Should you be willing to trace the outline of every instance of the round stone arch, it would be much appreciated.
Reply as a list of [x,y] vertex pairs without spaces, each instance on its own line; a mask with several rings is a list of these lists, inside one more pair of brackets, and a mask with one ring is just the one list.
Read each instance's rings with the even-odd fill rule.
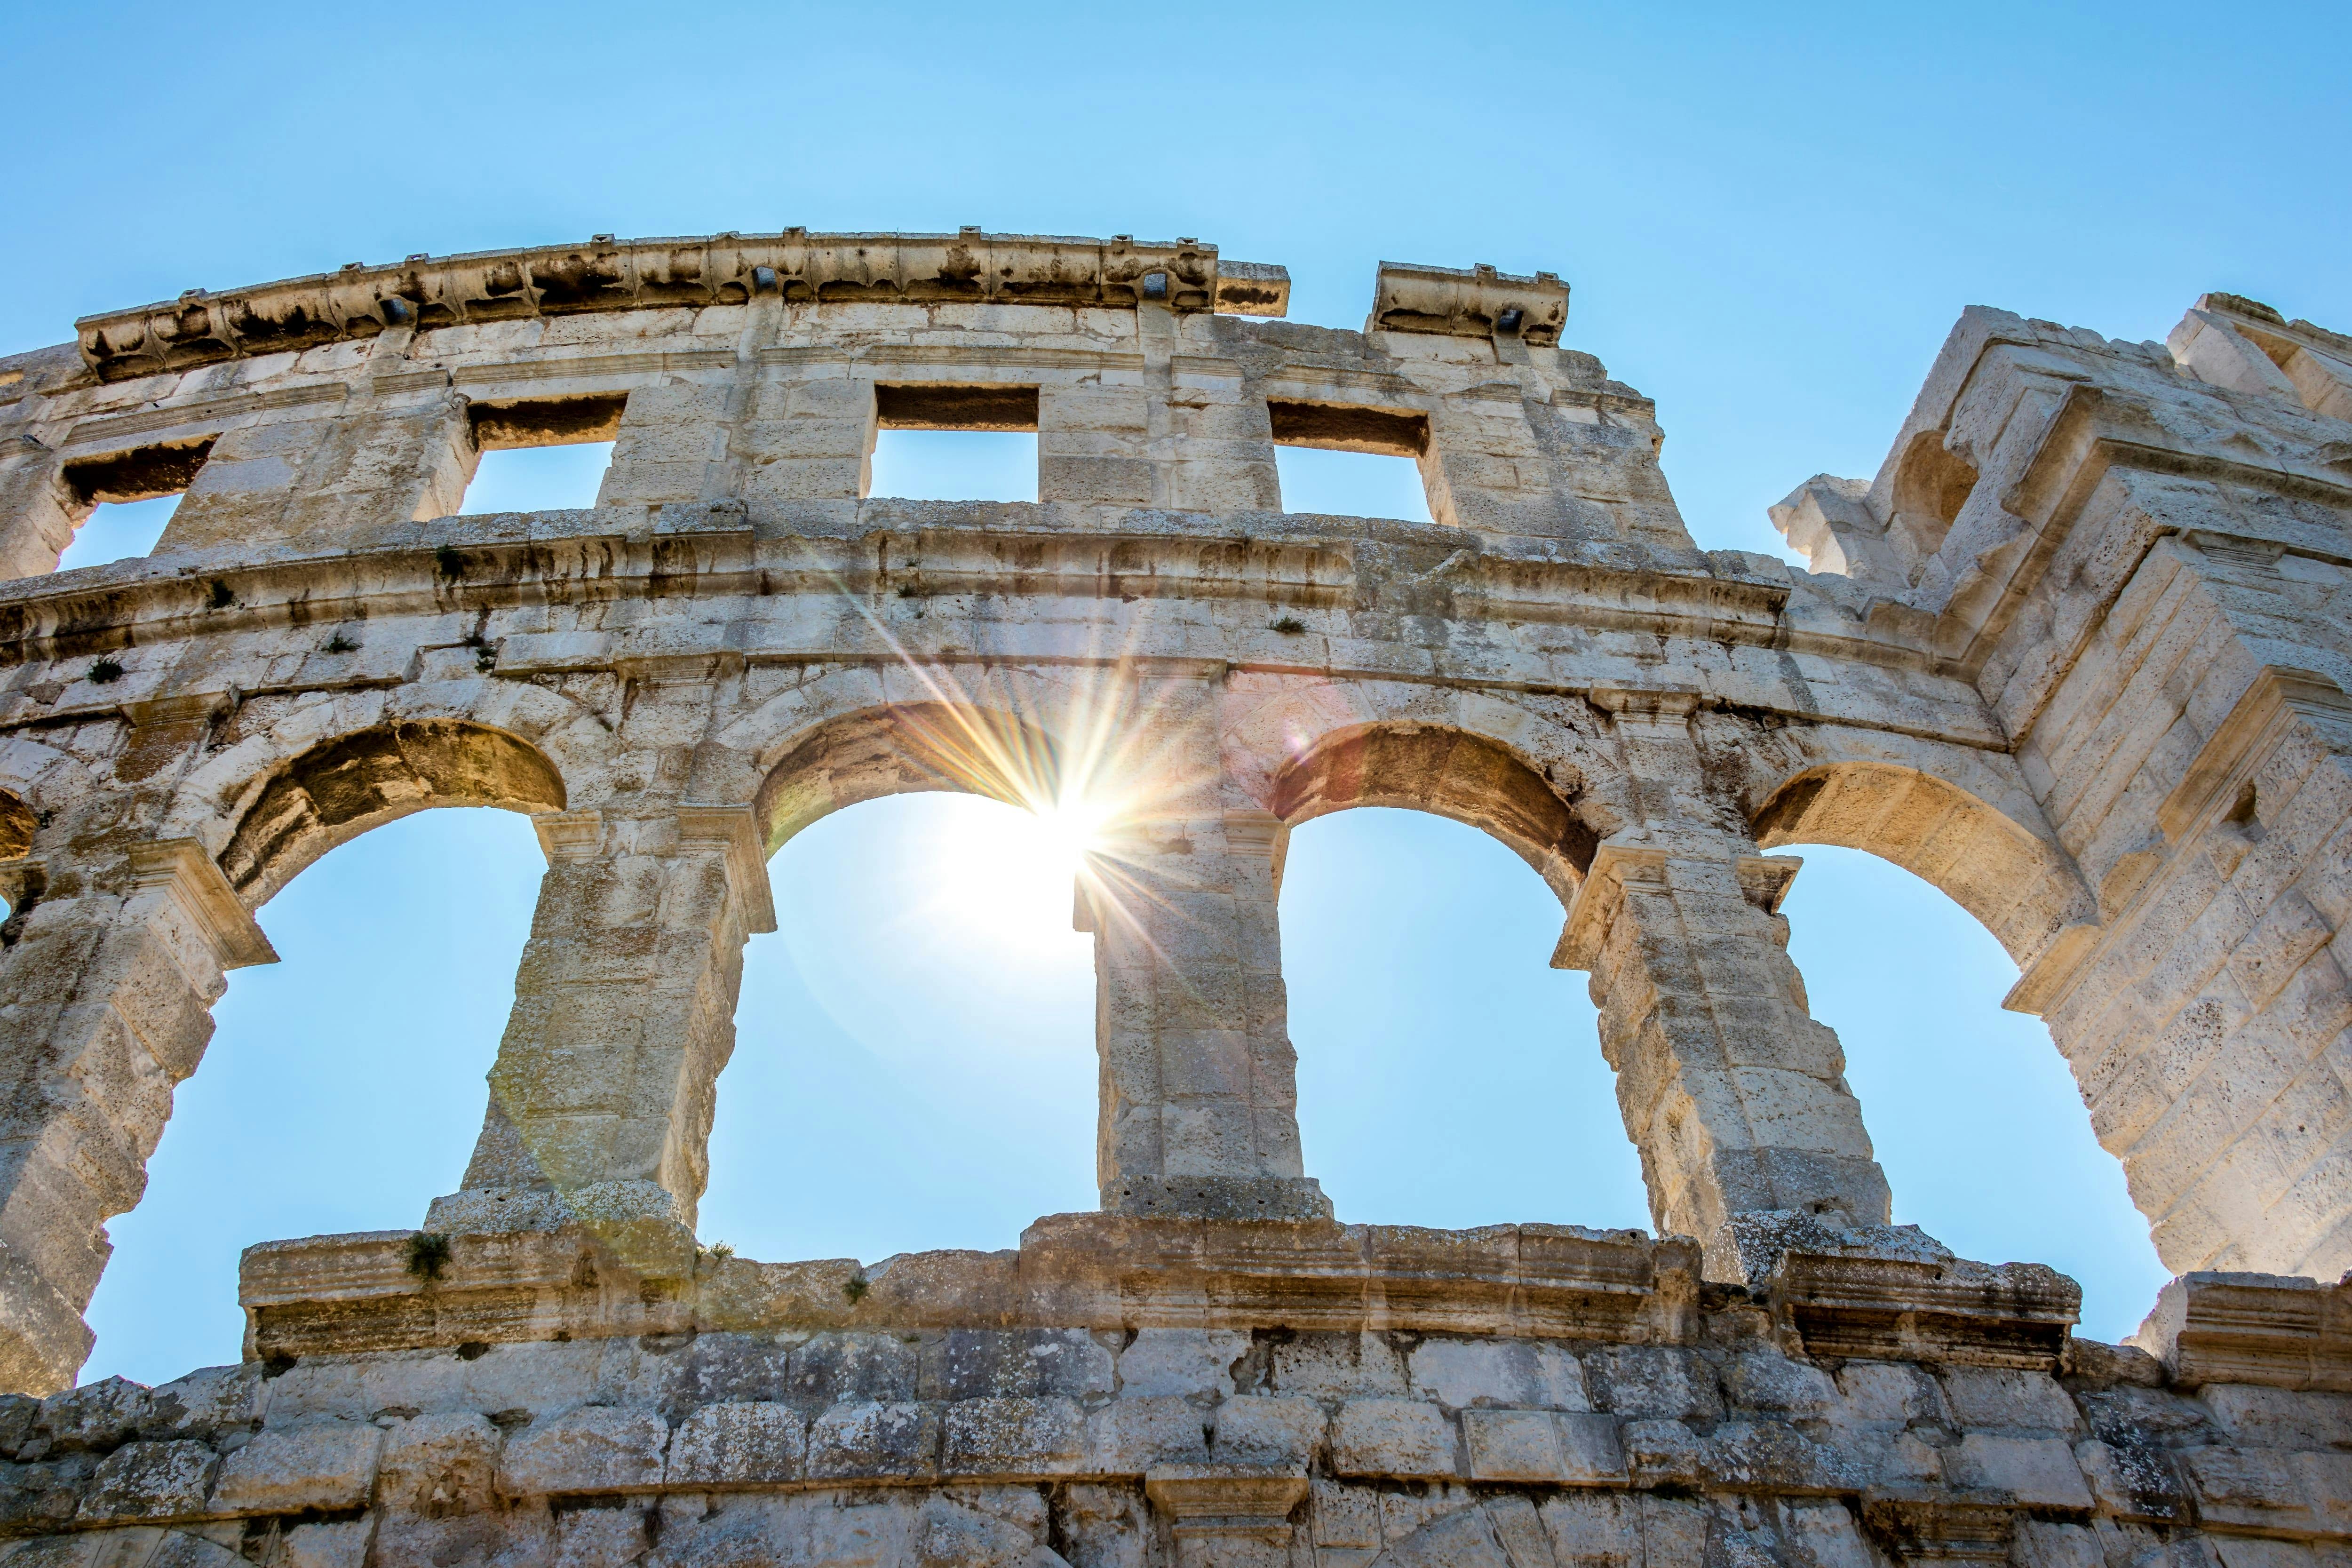
[[176,790],[157,836],[195,837],[213,853],[241,902],[257,910],[328,851],[397,817],[438,806],[489,805],[532,815],[567,809],[582,794],[595,794],[622,746],[608,724],[575,699],[529,681],[491,680],[457,686],[462,700],[447,702],[449,685],[276,695],[246,700],[223,721]]
[[1997,779],[1974,780],[1982,795],[1916,761],[1852,757],[1812,763],[1769,784],[1751,809],[1751,829],[1760,847],[1812,842],[1864,850],[1911,872],[1946,894],[1984,925],[2023,972],[2050,952],[2069,932],[2095,920],[2095,903],[2065,850],[1986,799]]
[[1288,827],[1331,813],[1365,805],[1422,810],[1478,828],[1504,844],[1534,869],[1568,907],[1591,864],[1600,836],[1577,814],[1575,794],[1559,789],[1532,761],[1500,742],[1469,730],[1430,724],[1393,722],[1356,725],[1324,735],[1272,773],[1267,808]]
[[76,807],[85,807],[100,795],[85,763],[75,757],[18,734],[0,740],[0,898],[5,898],[16,917],[28,912],[30,900],[44,894],[47,869],[31,857],[36,837],[54,811],[63,812],[70,826]]
[[1287,826],[1355,805],[1423,810],[1477,827],[1510,847],[1545,879],[1566,907],[1572,903],[1600,839],[1615,826],[1617,815],[1606,795],[1617,762],[1589,706],[1577,699],[1487,693],[1401,682],[1314,679],[1255,674],[1236,676],[1228,685],[1222,741],[1228,776]]
[[487,805],[529,814],[564,810],[569,794],[562,774],[543,751],[512,731],[457,718],[401,718],[332,736],[291,757],[248,787],[235,827],[216,857],[223,871],[247,908],[257,908],[327,852],[393,820],[436,806]]
[[[20,734],[0,739],[0,792],[18,804],[26,815],[16,818],[19,829],[28,833],[37,827],[41,813],[53,807],[68,810],[100,793],[86,763],[73,756]],[[22,856],[29,850],[29,842],[12,850],[6,847],[12,841],[5,828],[0,826],[0,860]]]
[[1039,723],[1002,708],[937,700],[884,703],[832,716],[789,737],[768,764],[754,804],[756,818],[771,856],[802,829],[844,807],[892,795],[944,792],[968,793],[1030,809],[1055,799],[1062,786],[1066,748]]

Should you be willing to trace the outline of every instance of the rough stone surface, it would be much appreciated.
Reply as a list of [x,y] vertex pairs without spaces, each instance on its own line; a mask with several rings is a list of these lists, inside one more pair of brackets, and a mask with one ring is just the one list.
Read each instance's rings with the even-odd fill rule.
[[[2352,340],[2232,295],[2204,296],[2159,345],[1976,309],[1963,314],[1874,479],[1814,475],[1771,513],[1815,570],[1692,545],[1661,472],[1653,406],[1573,346],[1559,279],[1384,265],[1361,332],[1286,323],[1287,277],[1199,242],[788,233],[423,258],[88,318],[74,342],[0,363],[0,1546],[6,1568],[842,1563],[898,1568],[1866,1568],[1911,1560],[2085,1568],[2320,1568],[2352,1551]],[[700,1251],[692,1230],[748,935],[772,927],[767,856],[825,813],[887,793],[950,787],[1034,805],[1085,785],[1113,807],[1074,910],[1097,957],[1100,1212],[1041,1219],[1014,1249],[768,1264]],[[326,850],[410,811],[462,804],[530,814],[549,862],[476,1153],[416,1232],[316,1237],[253,1247],[241,1271],[251,1361],[164,1385],[70,1384],[89,1344],[84,1309],[231,969],[275,959],[252,913]],[[1360,805],[1437,811],[1497,837],[1560,899],[1559,965],[1588,972],[1657,1235],[1535,1222],[1445,1233],[1339,1221],[1300,1155],[1276,893],[1290,826]],[[1805,841],[1866,848],[1921,875],[1978,916],[2021,968],[2011,1005],[2044,1016],[2176,1279],[2131,1347],[2074,1339],[2075,1287],[2034,1263],[1978,1264],[1899,1226],[1834,1034],[1811,1017],[1780,909]],[[1037,503],[908,502],[867,495],[877,429],[1034,429]],[[1434,524],[1286,512],[1274,453],[1288,442],[1415,462]],[[482,451],[609,438],[615,457],[591,509],[461,516]],[[95,505],[181,493],[152,558],[49,574]]]

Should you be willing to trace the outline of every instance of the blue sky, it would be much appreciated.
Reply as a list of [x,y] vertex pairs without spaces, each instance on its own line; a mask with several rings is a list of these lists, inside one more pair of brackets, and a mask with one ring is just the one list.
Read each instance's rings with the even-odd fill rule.
[[[78,313],[398,256],[585,237],[784,226],[1196,235],[1293,271],[1295,320],[1360,324],[1380,258],[1558,270],[1575,289],[1567,341],[1658,401],[1668,476],[1701,544],[1777,550],[1763,509],[1812,472],[1872,473],[1954,317],[1979,301],[2134,338],[2161,337],[2198,292],[2222,288],[2340,329],[2352,323],[2343,6],[2188,5],[1882,7],[1278,5],[1211,16],[1083,6],[698,6],[687,17],[587,3],[361,13],[294,5],[21,7],[1,68],[15,155],[0,276],[0,353],[64,341]],[[810,829],[772,867],[783,930],[755,941],[720,1110],[703,1234],[769,1258],[1010,1244],[1029,1217],[1091,1199],[1092,1068],[1085,949],[1034,896],[916,921],[929,850],[989,838],[990,803],[921,796],[855,807]],[[261,913],[286,962],[234,977],[211,1055],[188,1085],[92,1312],[100,1340],[88,1373],[155,1379],[236,1356],[235,1250],[260,1238],[412,1225],[463,1170],[541,865],[521,817],[444,811],[398,824],[330,855]],[[1546,969],[1559,910],[1523,866],[1468,828],[1370,810],[1309,824],[1295,842],[1283,908],[1308,1161],[1349,1218],[1454,1224],[1516,1218],[1638,1224],[1643,1207],[1579,976]],[[1998,1011],[2011,973],[1991,940],[1937,893],[1865,857],[1813,849],[1789,906],[1816,1012],[1837,1026],[1903,1217],[1974,1258],[2051,1261],[2084,1281],[2087,1332],[2127,1333],[2161,1274],[2040,1024]],[[1394,483],[1298,455],[1285,489],[1396,512]],[[1001,486],[1007,462],[909,452],[888,488]],[[578,455],[509,479],[524,494],[593,485]]]

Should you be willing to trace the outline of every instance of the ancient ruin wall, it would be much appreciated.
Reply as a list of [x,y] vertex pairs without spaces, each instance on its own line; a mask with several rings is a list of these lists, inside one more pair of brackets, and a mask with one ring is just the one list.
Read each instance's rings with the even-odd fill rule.
[[[87,319],[74,344],[0,362],[0,1519],[14,1563],[859,1563],[1051,1568],[1567,1568],[1579,1563],[2315,1563],[2352,1540],[2348,1136],[2351,680],[2352,342],[2249,301],[2209,295],[2160,345],[1969,310],[1874,481],[1817,476],[1772,512],[1817,572],[1691,544],[1661,474],[1653,407],[1573,347],[1559,279],[1383,264],[1361,333],[1286,323],[1287,276],[1195,242],[786,233],[425,258]],[[1016,1252],[770,1265],[701,1251],[692,1231],[746,935],[772,924],[768,856],[802,826],[863,798],[950,787],[1028,804],[1081,786],[1118,806],[1076,905],[1097,946],[1101,1212],[1040,1220]],[[333,845],[441,804],[529,812],[550,860],[474,1159],[415,1230],[276,1243],[247,1255],[247,1361],[157,1389],[69,1384],[89,1345],[80,1316],[231,968],[274,959],[252,911]],[[1570,1201],[1529,1195],[1543,1222],[1456,1234],[1339,1223],[1300,1156],[1276,905],[1288,826],[1361,804],[1431,809],[1495,834],[1561,898],[1560,966],[1588,971],[1657,1234],[1579,1230]],[[2034,1264],[1975,1264],[1899,1227],[1833,1033],[1810,1017],[1778,910],[1805,841],[1868,848],[1944,888],[2004,942],[2179,1279],[2131,1348],[2075,1340],[2073,1283]],[[913,503],[866,495],[875,431],[888,426],[1037,430],[1038,503]],[[1283,442],[1413,458],[1433,524],[1285,513],[1274,458]],[[454,516],[482,450],[601,438],[617,445],[592,510]],[[150,558],[45,576],[99,501],[183,494]]]

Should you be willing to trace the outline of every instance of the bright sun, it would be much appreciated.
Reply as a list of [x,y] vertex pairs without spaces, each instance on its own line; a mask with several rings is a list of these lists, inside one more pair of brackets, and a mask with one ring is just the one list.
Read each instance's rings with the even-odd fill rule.
[[937,879],[929,916],[965,929],[973,939],[1026,948],[1066,939],[1071,930],[1074,883],[1089,852],[1098,847],[1108,814],[1081,801],[1056,803],[1034,811],[965,795],[942,812],[931,854]]

